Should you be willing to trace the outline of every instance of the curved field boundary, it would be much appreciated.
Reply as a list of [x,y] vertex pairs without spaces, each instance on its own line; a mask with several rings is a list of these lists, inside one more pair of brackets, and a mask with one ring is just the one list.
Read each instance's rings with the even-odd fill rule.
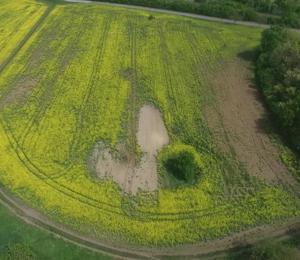
[[110,246],[102,243],[96,240],[82,235],[55,223],[50,220],[45,216],[41,214],[37,211],[28,207],[19,200],[11,195],[8,195],[6,191],[0,186],[0,202],[7,208],[14,213],[20,218],[27,223],[35,226],[49,232],[60,236],[64,239],[80,246],[88,248],[88,249],[104,253],[108,255],[122,257],[122,259],[146,259],[153,258],[145,254],[127,250],[124,248]]
[[[102,2],[86,0],[63,0],[63,2],[68,3],[75,3],[90,4],[106,6],[119,7],[132,9],[143,10],[145,11],[158,13],[174,15],[192,18],[209,21],[235,25],[239,25],[251,27],[255,27],[265,29],[272,27],[270,25],[253,22],[250,22],[234,20],[228,19],[209,16],[201,15],[190,13],[185,12],[173,11],[165,9],[154,8],[134,5],[124,4],[106,2]],[[289,30],[300,33],[300,29],[289,28],[291,29]]]
[[208,208],[204,209],[194,209],[189,211],[169,213],[156,213],[144,211],[136,211],[133,215],[133,212],[128,213],[124,208],[119,209],[117,206],[100,201],[92,198],[74,190],[67,187],[67,186],[59,184],[58,180],[47,178],[47,174],[46,174],[33,164],[21,148],[18,143],[16,139],[9,128],[4,119],[0,117],[0,126],[2,126],[11,146],[14,150],[19,159],[28,171],[43,182],[51,187],[55,190],[69,197],[77,200],[87,205],[98,209],[105,213],[115,214],[120,215],[129,215],[137,220],[142,221],[170,221],[190,219],[196,219],[201,217],[208,216],[222,212],[226,211],[228,212],[233,210],[238,207],[244,207],[238,204],[235,204],[231,206],[223,206],[215,205],[215,207]]
[[193,18],[210,21],[218,22],[237,25],[241,25],[253,27],[268,28],[270,27],[270,25],[262,24],[254,22],[250,22],[238,21],[229,19],[214,17],[208,16],[189,13],[184,12],[174,11],[163,9],[147,7],[134,5],[125,4],[113,3],[105,2],[101,2],[85,0],[64,0],[64,2],[69,3],[75,3],[90,4],[108,6],[120,7],[147,11],[166,14],[176,15]]
[[[114,205],[109,204],[92,198],[74,190],[67,187],[67,186],[59,184],[59,182],[55,179],[50,178],[32,162],[30,160],[24,151],[23,151],[15,137],[12,133],[9,126],[5,121],[5,119],[0,117],[0,126],[2,126],[11,146],[14,150],[19,159],[28,171],[36,177],[54,189],[71,198],[76,199],[82,203],[87,205],[98,209],[105,213],[115,214],[122,215],[122,214],[129,215],[134,218],[140,221],[169,221],[189,219],[193,218],[194,219],[215,214],[219,212],[225,211],[229,211],[235,209],[231,207],[240,207],[240,205],[236,205],[229,207],[228,206],[220,207],[216,210],[217,204],[214,208],[199,209],[189,210],[191,211],[168,213],[156,213],[144,211],[136,211],[134,215],[133,212],[127,213],[126,209],[122,208],[122,211]],[[214,210],[212,213],[211,210]]]
[[164,258],[193,257],[208,257],[213,255],[224,254],[224,251],[237,247],[240,248],[246,247],[249,245],[267,238],[275,238],[287,236],[287,232],[293,231],[299,232],[300,228],[300,218],[294,218],[290,219],[284,223],[280,223],[275,226],[274,225],[270,225],[263,227],[259,227],[232,235],[219,240],[215,240],[205,243],[166,248],[151,248],[147,249],[143,248],[139,249],[124,245],[119,245],[115,246],[107,242],[102,242],[74,231],[52,221],[37,211],[28,207],[18,199],[7,193],[2,186],[0,189],[0,202],[7,208],[14,213],[21,219],[27,223],[37,227],[50,233],[58,235],[63,239],[79,246],[103,253],[115,257],[123,259],[160,259]]

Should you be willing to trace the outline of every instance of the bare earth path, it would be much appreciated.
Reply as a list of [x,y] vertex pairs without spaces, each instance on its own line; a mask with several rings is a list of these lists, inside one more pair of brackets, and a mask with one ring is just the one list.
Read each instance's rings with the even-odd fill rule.
[[[221,252],[228,249],[244,244],[253,243],[266,238],[274,237],[285,236],[288,231],[293,230],[299,230],[300,226],[300,218],[293,218],[280,223],[258,227],[217,240],[204,243],[167,248],[136,248],[125,245],[116,245],[111,242],[103,242],[69,229],[51,220],[46,216],[35,210],[29,207],[23,202],[9,193],[2,187],[0,187],[0,202],[24,221],[39,228],[55,234],[62,238],[80,246],[88,248],[95,251],[100,251],[117,258],[126,259],[148,259],[175,258],[198,257],[205,256],[211,253]],[[127,6],[131,8],[138,8],[142,10],[160,12],[185,16],[201,19],[224,22],[228,23],[252,26],[267,27],[266,25],[261,25],[250,23],[239,22],[222,19],[202,16],[150,8]],[[20,44],[18,45],[13,53],[5,63],[0,66],[0,74],[8,66],[11,61],[21,49],[30,37],[37,29],[51,11],[51,7],[33,28],[32,28]],[[109,4],[115,6],[125,6],[117,4]],[[96,3],[100,5],[105,3]]]
[[86,0],[64,0],[65,2],[70,3],[92,4],[98,5],[111,6],[118,7],[122,7],[147,11],[166,14],[177,15],[182,16],[199,19],[203,20],[219,22],[223,23],[241,25],[255,27],[265,28],[269,28],[270,26],[269,25],[252,22],[239,21],[221,18],[208,16],[189,13],[184,12],[174,11],[163,9],[147,7],[132,5],[115,3],[101,2],[92,1]]
[[59,224],[52,221],[46,216],[35,210],[25,205],[22,201],[8,193],[2,188],[0,188],[0,202],[24,221],[41,229],[57,235],[63,239],[79,246],[87,248],[94,251],[98,251],[117,258],[124,259],[162,259],[167,257],[177,259],[191,257],[204,258],[208,255],[213,254],[216,256],[231,248],[245,246],[270,237],[275,238],[286,236],[288,231],[299,231],[300,227],[300,218],[296,218],[290,219],[284,222],[258,227],[217,240],[204,243],[167,248],[134,248],[129,246],[100,241],[69,229]]
[[[118,7],[141,10],[158,13],[174,15],[193,18],[202,20],[218,22],[229,24],[246,26],[262,28],[262,29],[266,29],[270,27],[270,25],[253,22],[247,21],[241,21],[222,18],[209,16],[190,13],[185,12],[175,11],[164,9],[154,8],[134,5],[124,4],[105,2],[101,2],[86,0],[64,0],[64,2],[71,3],[91,4],[107,6]],[[300,29],[290,29],[297,32],[300,32]]]

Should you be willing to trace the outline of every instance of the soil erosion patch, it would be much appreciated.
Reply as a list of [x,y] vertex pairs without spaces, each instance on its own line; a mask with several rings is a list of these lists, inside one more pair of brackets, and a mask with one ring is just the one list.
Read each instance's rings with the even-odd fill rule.
[[139,190],[146,191],[153,191],[157,189],[158,183],[156,155],[161,148],[169,143],[169,137],[159,110],[152,105],[145,105],[140,109],[137,136],[137,140],[143,154],[141,162],[136,166],[128,157],[128,152],[123,144],[117,145],[117,151],[113,151],[102,142],[97,143],[93,151],[91,159],[91,165],[94,173],[101,179],[111,179],[119,185],[124,192],[132,194],[136,194]]

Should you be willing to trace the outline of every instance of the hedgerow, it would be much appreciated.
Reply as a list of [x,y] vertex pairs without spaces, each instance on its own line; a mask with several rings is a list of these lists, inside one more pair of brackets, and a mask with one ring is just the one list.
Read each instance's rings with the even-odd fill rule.
[[271,110],[274,114],[275,119],[280,127],[283,134],[290,143],[296,150],[300,151],[300,75],[299,71],[300,65],[300,40],[287,32],[286,30],[281,27],[272,27],[271,29],[267,30],[263,33],[259,57],[256,63],[256,74],[259,85]]

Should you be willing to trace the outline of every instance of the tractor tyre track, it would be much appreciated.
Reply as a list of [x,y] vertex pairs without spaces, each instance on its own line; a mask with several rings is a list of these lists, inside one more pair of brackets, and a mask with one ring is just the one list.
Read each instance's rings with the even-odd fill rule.
[[81,106],[79,110],[79,114],[76,121],[76,128],[72,143],[70,148],[71,152],[70,153],[71,157],[74,156],[75,152],[77,149],[80,141],[80,137],[84,118],[85,112],[86,114],[85,108],[91,96],[94,84],[97,78],[97,73],[101,73],[101,69],[103,58],[103,54],[105,50],[105,46],[113,16],[108,16],[110,17],[105,19],[104,27],[102,33],[100,34],[98,48],[90,79],[88,83],[87,91],[86,92],[83,99]]
[[286,236],[289,231],[299,232],[300,226],[300,218],[292,218],[283,223],[277,223],[277,225],[268,225],[233,234],[221,239],[207,242],[190,245],[176,246],[178,247],[153,248],[133,247],[129,245],[114,244],[109,242],[103,242],[93,238],[84,235],[56,223],[44,215],[33,209],[28,207],[18,199],[9,194],[0,185],[0,203],[1,203],[25,222],[53,234],[57,235],[63,239],[76,245],[106,254],[117,258],[124,259],[186,259],[187,257],[194,258],[204,258],[212,255],[216,256],[224,254],[224,251],[237,247],[245,246],[256,243],[264,239],[271,238],[276,238]]
[[17,55],[19,52],[32,36],[35,33],[52,11],[54,9],[55,5],[51,4],[49,4],[47,8],[43,14],[30,30],[25,36],[19,43],[16,47],[8,57],[1,65],[0,63],[0,74],[5,70],[12,61]]
[[[60,228],[51,221],[48,222],[43,219],[41,216],[35,217],[30,214],[33,210],[28,208],[23,204],[21,202],[17,203],[12,198],[12,196],[8,196],[0,187],[0,195],[2,202],[12,210],[19,216],[24,220],[32,224],[40,227],[49,231],[63,236],[67,239],[73,242],[90,248],[95,250],[102,250],[109,254],[116,255],[113,253],[120,252],[120,248],[116,248],[106,247],[101,244],[100,246],[98,242],[94,243],[87,239],[83,239],[83,237],[78,237],[70,232],[61,227]],[[20,43],[17,47],[9,57],[0,67],[0,74],[7,67],[17,54],[26,43],[39,26],[50,13],[54,7],[52,6],[47,9],[43,15],[35,25]],[[23,159],[29,160],[25,155],[24,159],[19,153],[18,149],[20,149],[17,144],[15,139],[6,132],[11,130],[2,122],[1,122],[5,130],[8,138],[11,143],[11,146],[15,149],[16,153],[21,161],[25,161]],[[131,258],[135,258],[137,255],[138,259],[151,257],[151,254],[161,256],[166,256],[160,252],[154,252],[154,249],[152,253],[135,255],[135,253],[128,253],[126,250],[126,255],[121,255],[122,257]],[[186,255],[183,253],[181,253],[174,255],[174,253],[166,253],[166,255],[171,256]],[[299,224],[299,218],[293,221],[292,219],[292,224]],[[42,180],[46,176],[41,176],[35,175]],[[30,167],[27,166],[29,165],[23,164],[31,171]],[[282,228],[285,232],[286,227]],[[290,222],[287,227],[290,228]],[[180,249],[179,251],[183,252],[185,251]],[[88,204],[87,203],[82,201],[82,203]],[[215,247],[213,251],[216,251]],[[127,250],[133,252],[133,250]],[[50,184],[46,182],[48,185]],[[79,199],[72,197],[75,199]],[[175,251],[177,250],[171,249]]]

